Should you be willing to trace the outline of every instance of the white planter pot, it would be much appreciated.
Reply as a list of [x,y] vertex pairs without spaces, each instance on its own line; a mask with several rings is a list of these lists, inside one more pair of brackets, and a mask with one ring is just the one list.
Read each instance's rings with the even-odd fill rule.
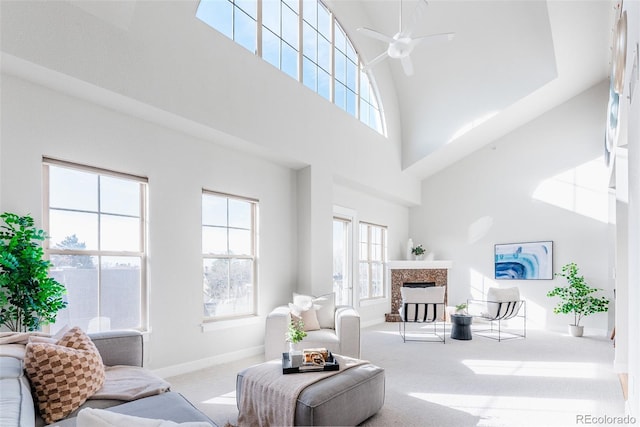
[[583,336],[584,326],[582,326],[570,325],[572,324],[568,325],[570,334],[575,337],[581,337]]

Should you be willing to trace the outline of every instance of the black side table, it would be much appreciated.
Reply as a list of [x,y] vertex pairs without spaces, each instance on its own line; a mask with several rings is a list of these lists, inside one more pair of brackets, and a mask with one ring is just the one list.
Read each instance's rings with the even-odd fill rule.
[[463,314],[451,314],[452,329],[451,330],[451,338],[459,340],[471,340],[472,338],[471,328],[472,320],[472,316]]

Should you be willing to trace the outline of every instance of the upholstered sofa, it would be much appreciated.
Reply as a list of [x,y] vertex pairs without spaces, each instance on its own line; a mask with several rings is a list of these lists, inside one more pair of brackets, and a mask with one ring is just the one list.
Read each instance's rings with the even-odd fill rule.
[[[97,408],[121,414],[145,418],[168,420],[178,423],[189,422],[204,422],[214,426],[214,422],[197,409],[178,392],[167,391],[162,393],[127,402],[113,399],[90,399],[64,419],[50,425],[65,427],[76,426],[77,413],[85,408]],[[29,427],[46,425],[38,413],[31,393],[30,384],[23,368],[23,360],[8,356],[0,356],[0,427]],[[121,365],[143,367],[143,337],[138,331],[112,331],[89,335],[99,352],[105,366]]]
[[[342,305],[334,306],[331,302],[318,311],[319,329],[306,331],[307,335],[298,345],[302,348],[314,348],[323,347],[334,353],[355,358],[360,358],[360,317],[357,311],[351,306]],[[282,357],[282,353],[288,351],[288,344],[286,340],[286,335],[291,318],[291,304],[276,307],[267,315],[265,329],[265,360],[269,360]]]

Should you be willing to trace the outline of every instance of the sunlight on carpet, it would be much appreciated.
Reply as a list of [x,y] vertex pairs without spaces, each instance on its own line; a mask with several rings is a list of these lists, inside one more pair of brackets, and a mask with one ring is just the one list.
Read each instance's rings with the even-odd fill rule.
[[580,378],[584,379],[593,378],[599,378],[599,365],[595,363],[535,361],[528,361],[486,360],[464,360],[460,361],[477,375],[502,375],[515,376],[538,377],[571,378]]
[[416,393],[408,393],[409,396],[428,402],[450,407],[480,418],[479,426],[538,426],[569,425],[575,422],[577,414],[584,413],[585,409],[593,409],[598,407],[598,402],[590,399],[544,398],[535,397],[462,394]]
[[230,392],[201,402],[202,404],[221,405],[229,405],[236,406],[236,394],[235,390]]

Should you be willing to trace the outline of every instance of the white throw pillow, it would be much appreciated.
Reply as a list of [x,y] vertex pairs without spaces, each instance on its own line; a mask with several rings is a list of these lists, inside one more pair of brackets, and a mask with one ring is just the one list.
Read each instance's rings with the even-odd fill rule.
[[295,304],[289,303],[289,306],[292,317],[294,320],[298,319],[302,320],[304,325],[303,330],[308,331],[319,330],[320,327],[317,316],[317,312],[314,308],[310,308],[305,310]]
[[335,329],[335,294],[333,293],[322,295],[317,297],[294,293],[293,296],[293,303],[300,307],[305,307],[311,305],[315,309],[320,328],[327,329]]

